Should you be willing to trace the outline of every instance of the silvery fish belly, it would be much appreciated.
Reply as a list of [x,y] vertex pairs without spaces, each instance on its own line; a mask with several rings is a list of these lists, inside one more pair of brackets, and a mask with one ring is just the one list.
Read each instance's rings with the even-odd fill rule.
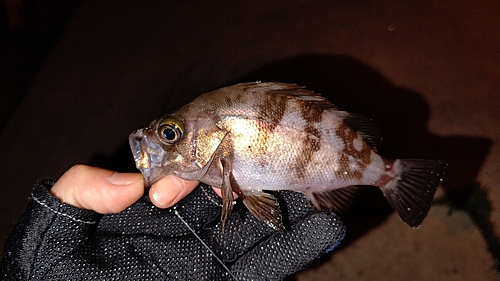
[[318,94],[293,84],[256,82],[239,84],[219,89],[202,95],[183,107],[154,121],[147,127],[134,131],[129,138],[137,168],[141,170],[149,186],[169,173],[188,180],[198,180],[221,189],[223,199],[222,216],[223,226],[232,209],[234,191],[255,217],[278,229],[283,229],[280,207],[275,197],[265,190],[290,190],[303,193],[317,209],[324,207],[342,213],[351,202],[358,185],[371,185],[381,188],[388,201],[408,226],[417,227],[427,215],[434,194],[442,178],[447,163],[436,160],[404,159],[388,160],[377,154],[376,149],[379,139],[377,128],[367,118],[340,110]]

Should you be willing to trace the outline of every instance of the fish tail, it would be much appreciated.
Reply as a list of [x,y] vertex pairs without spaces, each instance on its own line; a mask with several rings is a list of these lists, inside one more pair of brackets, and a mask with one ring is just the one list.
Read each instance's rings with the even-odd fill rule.
[[416,227],[420,225],[427,214],[431,206],[434,194],[441,181],[447,165],[444,161],[436,160],[407,159],[396,160],[394,170],[399,173],[395,180],[388,182],[382,189],[383,193],[391,206],[395,209],[403,221],[412,227]]

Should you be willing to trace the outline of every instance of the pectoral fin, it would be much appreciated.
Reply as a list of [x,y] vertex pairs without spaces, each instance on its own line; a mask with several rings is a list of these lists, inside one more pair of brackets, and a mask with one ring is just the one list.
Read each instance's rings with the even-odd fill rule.
[[223,203],[221,218],[223,232],[227,220],[232,211],[234,198],[233,192],[235,192],[250,212],[257,218],[276,230],[283,230],[285,229],[282,222],[282,216],[279,203],[278,203],[276,198],[271,194],[260,191],[245,192],[241,190],[238,184],[232,174],[232,160],[230,156],[220,158],[220,165],[223,177],[223,182],[221,187],[221,191]]
[[223,180],[221,188],[222,202],[223,200],[222,207],[221,219],[222,223],[222,231],[224,231],[226,222],[229,215],[231,214],[233,207],[234,198],[232,190],[231,174],[232,168],[232,161],[227,158],[221,158],[220,161],[222,172]]

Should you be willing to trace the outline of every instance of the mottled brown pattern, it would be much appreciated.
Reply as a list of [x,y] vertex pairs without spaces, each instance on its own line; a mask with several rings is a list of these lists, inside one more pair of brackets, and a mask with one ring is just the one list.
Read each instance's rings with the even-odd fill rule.
[[243,92],[239,91],[238,92],[237,91],[235,95],[234,93],[234,100],[237,104],[242,102],[243,100]]
[[234,106],[242,103],[243,99],[244,93],[240,91],[225,91],[221,93],[217,91],[213,91],[203,95],[198,98],[198,103],[194,105],[195,115],[196,111],[201,109],[203,111],[211,110],[214,112],[223,110],[223,111]]
[[[381,188],[387,185],[387,183],[394,179],[394,178],[386,174],[382,174],[378,180],[372,183],[373,186],[376,186]],[[393,170],[394,160],[389,160],[382,157],[382,160],[384,164],[384,168],[386,172]]]
[[311,106],[311,103],[305,101],[301,101],[300,104],[301,114],[304,120],[305,120],[309,123],[307,124],[317,123],[321,122],[322,119],[323,109],[324,108]]
[[270,123],[270,131],[274,131],[274,128],[279,125],[285,113],[287,106],[287,102],[288,100],[280,96],[274,95],[262,95],[257,96],[259,102],[254,105],[255,110],[258,114],[259,119],[264,121]]
[[345,180],[352,179],[356,179],[360,180],[362,177],[362,172],[357,170],[354,171],[350,169],[349,165],[350,161],[348,155],[344,153],[341,153],[339,160],[339,169],[336,173],[336,176]]
[[[354,148],[354,141],[358,136],[357,132],[355,131],[346,124],[343,121],[336,130],[336,134],[344,141],[344,147],[340,153],[339,162],[339,169],[336,173],[336,176],[343,179],[354,179],[361,180],[362,178],[363,172],[367,165],[369,165],[371,161],[370,157],[371,153],[371,149],[363,140],[362,145],[362,149],[359,151]],[[359,162],[361,170],[354,171],[350,169],[349,164],[349,155],[355,159]]]
[[[252,144],[245,148],[248,152],[255,156],[254,159],[263,167],[267,165],[269,160],[266,155],[270,146],[272,146],[273,136],[274,131],[281,121],[285,112],[288,100],[284,96],[265,93],[258,90],[254,89],[255,83],[248,83],[248,85],[242,85],[242,89],[230,91],[219,97],[210,97],[209,102],[218,99],[223,106],[232,107],[246,111],[249,109],[256,113],[257,119],[249,122],[256,122],[258,127],[258,134]],[[250,120],[254,118],[249,116]]]
[[394,160],[390,160],[383,157],[381,157],[385,167],[386,172],[387,171],[389,171],[393,169]]
[[[314,136],[320,140],[321,140],[321,135],[320,131],[316,128],[311,125],[313,124],[308,124],[304,130],[307,134]],[[319,150],[319,146],[318,145],[317,150]]]
[[275,129],[280,123],[286,110],[287,104],[287,100],[279,96],[273,95],[256,94],[256,104],[252,105],[257,114],[259,121],[259,128],[257,146],[250,148],[258,157],[260,165],[265,166],[267,161],[265,157],[266,150],[271,145],[270,142],[274,141],[270,138],[273,134]]
[[274,132],[276,125],[272,123],[268,122],[259,122],[259,130],[256,145],[256,147],[253,147],[251,150],[256,157],[259,163],[262,167],[266,166],[269,160],[266,154],[269,148],[272,144],[272,136]]
[[305,169],[311,160],[315,152],[319,150],[321,146],[321,137],[320,132],[310,124],[303,130],[307,133],[306,137],[302,143],[301,148],[301,153],[297,156],[296,163],[294,166],[296,171],[297,176],[302,179],[306,177]]
[[313,157],[314,153],[320,149],[321,145],[321,134],[319,130],[314,127],[314,124],[321,122],[323,110],[319,108],[311,106],[311,103],[305,101],[299,100],[298,102],[301,112],[301,116],[307,123],[306,127],[304,128],[304,132],[307,134],[301,145],[301,149],[300,153],[295,161],[294,167],[297,175],[301,179],[306,177],[305,169],[310,162]]
[[224,96],[227,106],[230,107],[233,105],[233,100],[229,95],[225,95],[227,96]]

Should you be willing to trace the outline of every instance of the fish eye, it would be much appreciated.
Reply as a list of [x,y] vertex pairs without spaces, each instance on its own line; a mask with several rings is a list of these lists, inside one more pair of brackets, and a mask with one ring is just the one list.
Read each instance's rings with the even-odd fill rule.
[[161,142],[168,145],[173,144],[179,140],[182,136],[184,128],[182,122],[178,119],[174,117],[167,117],[160,122],[157,128],[157,136]]

